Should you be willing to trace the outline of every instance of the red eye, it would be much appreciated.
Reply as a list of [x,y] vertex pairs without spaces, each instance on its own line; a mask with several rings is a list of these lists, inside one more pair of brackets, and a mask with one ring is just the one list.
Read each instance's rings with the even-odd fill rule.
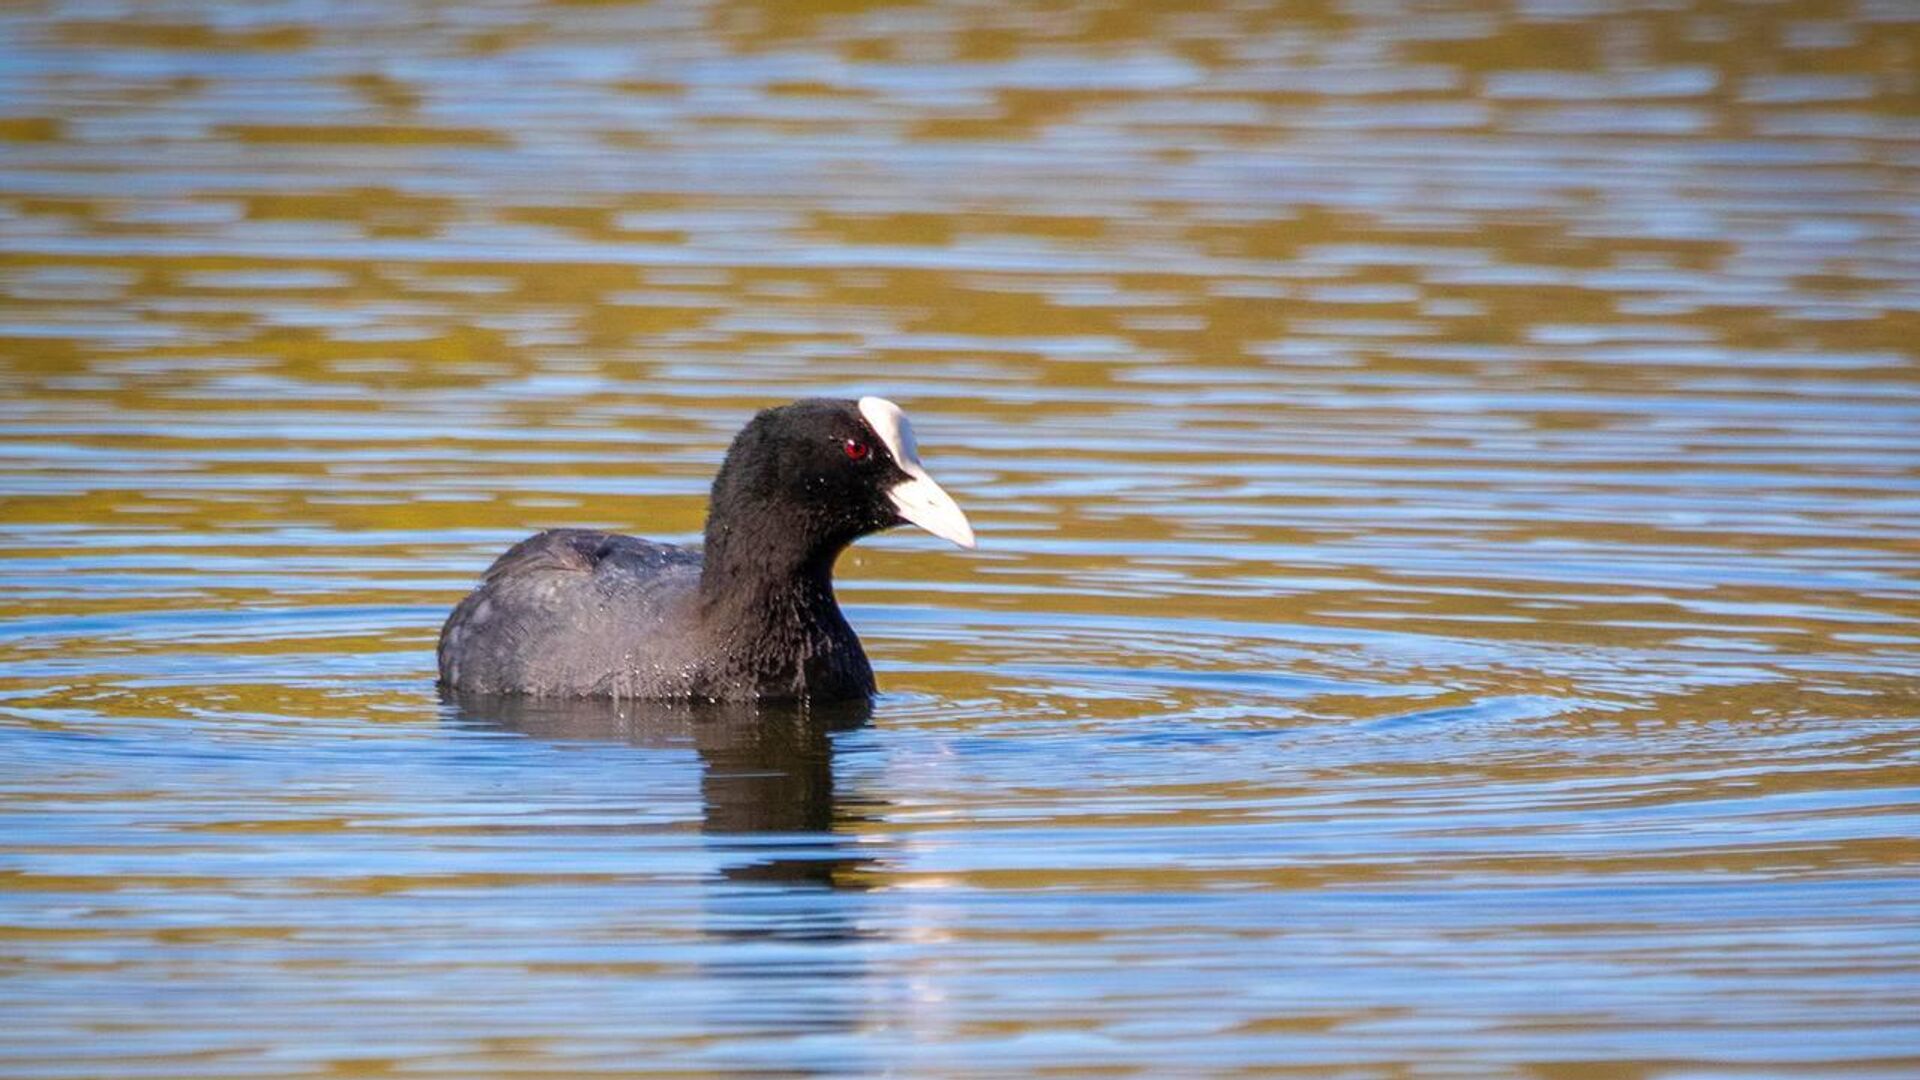
[[845,452],[852,461],[863,461],[870,456],[872,449],[870,445],[857,439],[850,438],[845,440],[844,447]]

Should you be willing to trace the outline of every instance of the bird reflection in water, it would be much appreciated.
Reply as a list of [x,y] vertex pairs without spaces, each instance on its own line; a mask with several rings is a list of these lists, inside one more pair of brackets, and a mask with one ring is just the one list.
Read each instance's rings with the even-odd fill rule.
[[848,827],[870,816],[871,807],[835,795],[833,735],[862,727],[871,716],[872,704],[864,700],[813,706],[744,702],[620,701],[453,694],[446,699],[458,723],[509,731],[548,741],[611,742],[652,749],[696,749],[702,766],[703,832],[715,837],[715,851],[742,856],[738,861],[728,860],[720,872],[730,881],[856,889],[874,858],[868,852],[854,853]]
[[[680,974],[666,976],[698,1031],[806,1033],[828,1039],[858,1030],[869,1022],[872,1000],[895,1000],[904,990],[872,967],[869,945],[886,932],[875,927],[867,885],[883,846],[861,841],[863,818],[881,816],[882,806],[850,799],[835,783],[835,742],[845,751],[844,733],[865,725],[872,710],[868,702],[809,709],[740,703],[702,704],[452,696],[447,699],[451,723],[577,745],[581,751],[633,756],[634,785],[658,784],[663,769],[692,768],[684,752],[697,751],[701,796],[701,830],[714,876],[689,886],[701,911],[698,943],[656,922],[659,885],[630,910],[613,915],[608,943],[613,950],[661,950],[660,961]],[[649,818],[642,828],[677,831],[677,825]]]

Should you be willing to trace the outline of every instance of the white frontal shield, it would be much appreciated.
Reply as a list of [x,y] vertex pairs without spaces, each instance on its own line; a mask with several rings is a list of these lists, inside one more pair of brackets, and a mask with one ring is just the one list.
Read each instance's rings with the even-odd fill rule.
[[933,534],[969,550],[975,547],[975,535],[967,518],[952,498],[927,473],[919,460],[913,429],[903,411],[888,399],[869,396],[860,399],[858,404],[861,414],[886,447],[897,465],[909,478],[887,490],[888,497],[903,518]]

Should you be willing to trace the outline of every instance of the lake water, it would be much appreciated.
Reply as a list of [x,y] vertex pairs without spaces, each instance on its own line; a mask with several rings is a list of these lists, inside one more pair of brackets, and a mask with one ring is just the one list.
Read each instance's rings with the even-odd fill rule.
[[[0,1070],[5,1076],[1256,1075],[1582,1078],[1920,1074],[1920,10],[1904,0],[1249,4],[250,3],[41,0],[0,10]],[[900,531],[851,550],[838,578],[884,688],[870,712],[757,716],[635,706],[464,708],[436,698],[431,651],[440,620],[498,550],[536,528],[571,523],[691,540],[721,451],[753,409],[803,395],[887,394],[915,416],[926,460],[982,533],[977,553]]]

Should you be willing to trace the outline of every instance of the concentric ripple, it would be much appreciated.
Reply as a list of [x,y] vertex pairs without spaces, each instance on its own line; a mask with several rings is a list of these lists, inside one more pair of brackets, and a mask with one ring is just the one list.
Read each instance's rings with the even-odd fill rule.
[[[1920,1074],[1920,121],[1920,21],[1905,3],[1144,4],[43,2],[0,11],[0,1017],[0,1073],[8,1076],[1259,1075],[1573,1078]],[[437,625],[492,555],[535,528],[571,523],[693,540],[725,441],[755,408],[797,396],[873,393],[911,410],[928,464],[981,531],[977,553],[900,532],[845,556],[839,589],[886,689],[871,710],[749,713],[663,706],[441,701],[431,685]]]

